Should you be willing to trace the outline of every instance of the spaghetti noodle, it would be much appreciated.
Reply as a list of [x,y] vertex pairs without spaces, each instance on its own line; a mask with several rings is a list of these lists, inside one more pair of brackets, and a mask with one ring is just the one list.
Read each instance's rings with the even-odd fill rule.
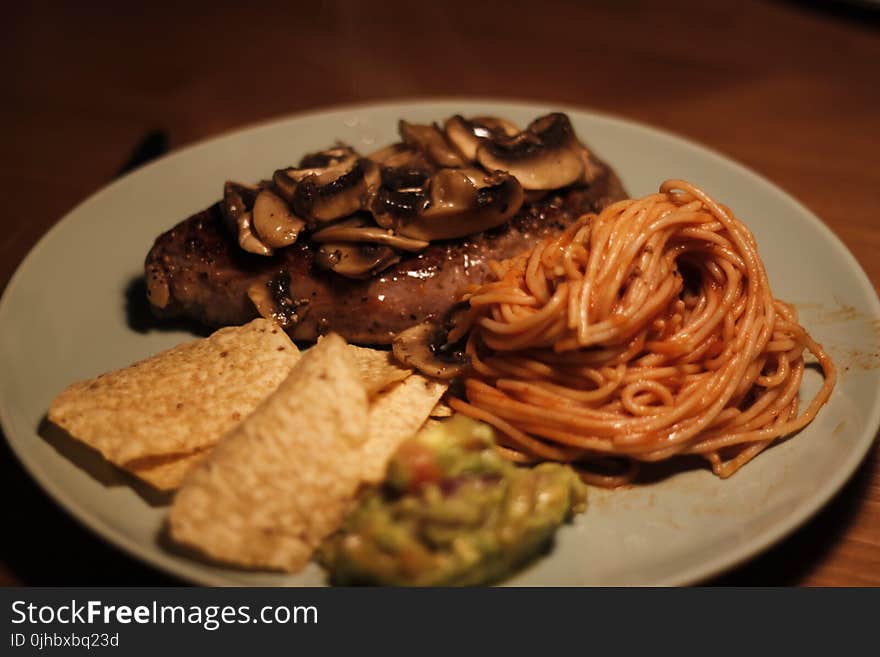
[[[715,474],[726,479],[776,440],[806,427],[829,397],[837,379],[834,363],[798,322],[795,308],[774,298],[751,231],[728,210],[691,183],[669,179],[654,195],[615,203],[597,215],[585,215],[556,238],[545,240],[527,253],[492,266],[496,279],[470,292],[468,313],[450,334],[450,340],[466,338],[471,369],[464,383],[466,398],[450,400],[457,411],[492,424],[498,431],[503,453],[515,461],[555,460],[584,465],[583,478],[593,484],[613,486],[633,480],[639,462],[657,461],[692,453],[707,458]],[[804,349],[813,353],[824,372],[824,383],[802,414],[798,415],[798,393],[805,369]],[[623,473],[597,474],[595,465],[608,461],[624,463]]]

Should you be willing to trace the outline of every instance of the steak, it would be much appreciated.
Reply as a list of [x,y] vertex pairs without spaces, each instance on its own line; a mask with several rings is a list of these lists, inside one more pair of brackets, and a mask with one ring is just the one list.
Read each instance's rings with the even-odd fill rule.
[[596,212],[627,195],[614,171],[602,161],[593,160],[598,174],[589,185],[570,187],[535,203],[525,203],[516,215],[504,225],[462,239],[431,242],[422,252],[405,255],[400,261],[367,279],[353,279],[314,266],[316,247],[306,237],[268,257],[245,252],[225,225],[219,202],[192,216],[158,237],[146,258],[145,269],[149,302],[158,317],[187,317],[211,326],[242,324],[260,315],[248,291],[263,289],[292,339],[310,341],[325,333],[336,332],[354,344],[388,345],[399,332],[425,321],[442,320],[470,285],[482,283],[489,274],[488,261],[507,259],[525,250],[544,237],[557,235],[584,212]]

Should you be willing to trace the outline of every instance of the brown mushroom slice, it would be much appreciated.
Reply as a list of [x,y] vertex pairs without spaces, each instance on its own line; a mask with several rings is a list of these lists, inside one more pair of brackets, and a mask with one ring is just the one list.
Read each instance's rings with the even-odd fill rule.
[[252,226],[252,213],[249,211],[241,215],[238,220],[238,242],[241,248],[244,250],[257,255],[270,256],[274,253],[273,249],[265,245],[254,232]]
[[303,220],[293,214],[283,199],[268,189],[263,189],[257,195],[252,212],[252,222],[253,228],[263,244],[271,248],[281,248],[294,243],[306,224]]
[[291,167],[284,170],[291,180],[298,183],[307,177],[315,175],[329,174],[330,178],[334,178],[351,169],[360,156],[355,150],[347,146],[338,146],[333,148],[306,155],[302,158],[298,167]]
[[348,170],[342,170],[339,165],[330,168],[319,174],[312,174],[302,179],[298,184],[294,195],[293,206],[296,213],[313,221],[322,222],[329,221],[350,215],[369,205],[370,200],[379,183],[379,169],[377,164],[365,158],[358,158]]
[[422,169],[431,169],[433,166],[421,151],[402,143],[394,143],[368,155],[367,158],[383,167],[395,169],[399,168]]
[[410,252],[419,252],[428,247],[430,242],[397,235],[392,231],[378,226],[365,224],[360,218],[346,220],[312,233],[311,238],[313,242],[320,243],[345,242],[361,242],[385,245],[397,249]]
[[399,260],[400,256],[393,248],[379,244],[350,242],[322,243],[315,256],[315,263],[320,268],[333,271],[349,278],[367,278],[385,269]]
[[236,235],[239,231],[239,221],[242,216],[252,208],[256,197],[259,191],[257,187],[242,184],[231,181],[227,181],[224,185],[224,189],[223,198],[221,202],[221,211],[227,226]]
[[411,124],[404,120],[399,120],[399,132],[404,142],[411,147],[419,150],[425,154],[431,162],[442,168],[451,167],[460,167],[465,165],[464,161],[446,140],[444,135],[437,125],[429,125]]
[[253,220],[252,209],[260,192],[260,188],[227,181],[224,186],[224,195],[220,205],[222,214],[227,227],[237,239],[240,247],[244,250],[258,255],[269,256],[273,254],[273,249],[263,243],[255,232],[252,224]]
[[520,132],[519,128],[509,120],[493,117],[483,116],[466,119],[460,115],[454,115],[444,122],[444,133],[447,139],[463,156],[468,161],[475,161],[477,148],[485,140],[493,137],[514,136]]
[[288,203],[292,205],[296,188],[298,184],[288,172],[288,170],[281,169],[274,171],[272,182],[274,191]]
[[443,169],[430,178],[430,206],[420,214],[400,216],[396,230],[398,234],[418,239],[429,240],[453,239],[484,231],[506,223],[521,207],[524,199],[523,190],[516,178],[504,172],[486,174],[476,169]]
[[369,201],[371,193],[378,185],[378,167],[370,161],[360,157],[355,150],[347,146],[338,146],[333,148],[307,155],[300,162],[299,166],[276,171],[273,177],[274,190],[292,206],[296,215],[306,220],[319,222],[333,220],[356,212]]
[[285,271],[279,271],[268,280],[264,279],[258,280],[250,284],[247,290],[247,295],[261,316],[276,321],[281,327],[288,328],[294,326],[308,313],[309,303],[307,299],[292,299],[290,292],[290,275]]
[[427,169],[403,167],[396,168],[388,167],[383,167],[381,171],[381,183],[374,196],[370,208],[374,219],[381,227],[390,228],[397,224],[399,216],[413,216],[423,211],[430,203],[427,191],[430,179],[430,173]]
[[267,319],[275,319],[277,314],[277,307],[273,299],[268,286],[265,281],[258,281],[251,284],[247,290],[247,295],[260,315]]
[[584,163],[581,155],[582,147],[577,140],[568,117],[560,113],[553,113],[539,118],[532,122],[526,130],[513,137],[494,137],[481,143],[477,149],[476,157],[480,164],[490,170],[505,170],[517,178],[525,190],[543,190],[556,189],[570,185],[580,180],[584,171]]
[[427,376],[443,380],[449,380],[464,373],[468,365],[468,361],[462,352],[444,353],[445,331],[441,325],[431,322],[425,322],[405,330],[396,336],[392,343],[392,352],[398,361],[415,369]]
[[513,122],[505,118],[489,116],[475,116],[468,120],[474,127],[476,134],[481,137],[490,138],[494,135],[500,134],[504,134],[508,136],[514,136],[520,132],[520,128]]

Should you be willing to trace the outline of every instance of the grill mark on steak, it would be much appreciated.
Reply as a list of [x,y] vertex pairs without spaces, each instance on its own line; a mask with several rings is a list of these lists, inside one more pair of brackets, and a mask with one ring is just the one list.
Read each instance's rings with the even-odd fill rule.
[[145,269],[149,302],[158,317],[189,317],[212,326],[243,324],[259,315],[246,293],[251,284],[284,280],[286,296],[297,302],[297,321],[286,328],[293,339],[310,341],[327,332],[336,332],[355,344],[388,345],[398,332],[423,321],[443,318],[470,285],[484,281],[488,273],[488,261],[505,259],[523,251],[544,237],[558,234],[583,212],[596,212],[627,195],[614,171],[597,159],[600,174],[589,186],[570,189],[535,204],[525,204],[518,214],[505,225],[464,239],[433,242],[421,253],[405,255],[399,262],[367,280],[352,279],[313,267],[314,248],[306,238],[268,258],[244,252],[225,228],[219,204],[197,213],[158,237],[146,258]]

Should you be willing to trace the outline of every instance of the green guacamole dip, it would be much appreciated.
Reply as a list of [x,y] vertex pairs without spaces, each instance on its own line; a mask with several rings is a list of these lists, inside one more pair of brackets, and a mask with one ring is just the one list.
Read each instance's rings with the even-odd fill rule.
[[367,584],[426,586],[484,584],[503,578],[548,547],[558,526],[585,508],[586,487],[570,467],[549,462],[532,467],[518,467],[502,458],[494,449],[493,430],[487,425],[459,415],[421,430],[419,434],[402,444],[389,465],[385,486],[367,491],[340,531],[323,544],[318,558],[330,572],[332,583],[344,585]]

